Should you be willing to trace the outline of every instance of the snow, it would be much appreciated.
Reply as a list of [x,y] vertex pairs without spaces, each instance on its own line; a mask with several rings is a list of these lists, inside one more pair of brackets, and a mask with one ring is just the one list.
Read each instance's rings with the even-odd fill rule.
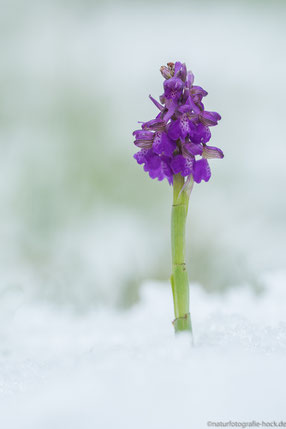
[[168,284],[151,281],[143,285],[139,302],[129,310],[121,311],[102,307],[80,314],[62,307],[33,300],[16,291],[6,294],[0,305],[7,311],[1,311],[0,346],[1,373],[0,380],[0,421],[3,428],[39,429],[54,428],[144,428],[165,429],[183,426],[198,429],[207,427],[207,421],[250,421],[254,420],[279,421],[285,418],[285,363],[286,341],[285,288],[286,272],[269,273],[264,279],[266,289],[256,296],[247,285],[232,289],[224,294],[209,294],[196,284],[191,284],[191,307],[194,335],[193,347],[188,335],[174,336],[170,321],[172,317],[172,299]]

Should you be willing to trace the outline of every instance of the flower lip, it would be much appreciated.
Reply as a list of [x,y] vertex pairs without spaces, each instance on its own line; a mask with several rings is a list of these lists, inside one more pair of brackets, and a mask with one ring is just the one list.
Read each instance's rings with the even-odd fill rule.
[[180,173],[183,177],[187,176],[191,174],[193,170],[193,164],[194,160],[189,158],[185,158],[184,156],[179,154],[171,161],[171,167],[175,175],[176,174]]
[[178,138],[184,139],[188,136],[191,136],[194,129],[195,128],[193,124],[189,118],[187,114],[183,113],[177,120],[171,122],[171,123],[168,130],[168,135],[174,140],[180,139]]
[[154,136],[153,143],[153,151],[157,154],[164,154],[167,156],[172,156],[174,151],[176,148],[176,143],[169,138],[165,132],[156,132]]
[[141,165],[142,164],[146,162],[146,157],[147,149],[141,149],[141,150],[133,155],[134,159],[138,162],[137,163]]
[[172,77],[171,79],[167,80],[164,81],[164,94],[167,99],[178,100],[181,96],[184,84],[183,84],[182,80],[176,77]]
[[208,127],[205,127],[203,124],[199,123],[194,126],[194,129],[191,136],[191,140],[192,142],[197,144],[202,143],[206,143],[210,140],[211,136],[211,133]]
[[194,181],[197,183],[199,183],[203,180],[207,182],[208,182],[211,176],[211,171],[208,163],[206,159],[201,159],[199,160],[194,162],[193,171],[193,175]]

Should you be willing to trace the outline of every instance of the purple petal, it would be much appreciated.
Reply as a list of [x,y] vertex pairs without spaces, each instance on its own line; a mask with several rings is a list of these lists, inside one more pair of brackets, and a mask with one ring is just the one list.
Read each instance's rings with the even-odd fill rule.
[[201,111],[200,107],[198,107],[196,103],[194,101],[192,97],[193,96],[189,96],[188,101],[188,103],[193,111],[195,112],[193,113],[199,114]]
[[148,149],[152,147],[153,137],[154,133],[150,131],[141,130],[137,130],[133,132],[133,134],[135,137],[135,139],[134,144],[138,147],[142,149]]
[[161,165],[161,161],[159,156],[152,151],[154,150],[150,150],[146,153],[145,157],[146,161],[145,168],[144,166],[145,171],[152,171],[157,170]]
[[163,150],[162,147],[162,132],[156,132],[154,136],[153,142],[153,146],[152,146],[154,153],[159,154],[161,154]]
[[163,111],[164,110],[164,106],[163,106],[156,100],[150,95],[149,96],[149,97],[151,100],[160,111]]
[[194,143],[206,143],[210,140],[211,136],[211,133],[208,127],[206,127],[202,124],[200,122],[197,126],[196,124],[195,126],[190,137],[191,141]]
[[168,129],[168,135],[172,140],[176,140],[180,138],[180,120],[178,119],[174,121],[171,121],[170,125]]
[[135,140],[134,143],[136,146],[142,149],[150,149],[152,146],[152,141],[150,142],[151,141],[141,140]]
[[192,86],[191,90],[191,94],[194,95],[201,95],[199,96],[204,97],[208,95],[207,91],[205,91],[202,87],[198,86]]
[[194,81],[194,77],[193,73],[189,70],[187,73],[187,82],[186,80],[188,88],[192,88],[190,87],[192,86]]
[[186,80],[187,74],[187,70],[186,65],[184,62],[181,67],[181,69],[178,74],[178,78],[179,76],[181,80],[185,82]]
[[218,113],[214,112],[211,112],[205,111],[200,114],[199,118],[202,123],[207,126],[215,126],[221,118],[221,117]]
[[168,121],[173,115],[176,109],[176,105],[174,101],[172,100],[167,100],[166,106],[168,109],[169,110],[165,113],[164,118],[165,122],[169,122]]
[[185,158],[185,166],[181,173],[181,174],[183,177],[188,176],[192,173],[193,169],[194,161],[196,161],[192,158]]
[[154,133],[152,131],[144,130],[135,130],[133,133],[133,134],[135,137],[137,139],[152,140]]
[[197,144],[190,142],[191,143],[186,143],[184,146],[190,154],[194,156],[197,155],[202,155],[203,151],[201,144]]
[[170,166],[170,161],[166,159],[167,160],[165,160],[161,158],[162,162],[162,171],[167,178],[171,178],[173,176],[173,172]]
[[160,181],[162,181],[165,177],[161,169],[159,168],[155,170],[150,170],[149,172],[149,176],[153,179],[157,179],[156,178]]
[[207,159],[216,158],[222,159],[224,156],[222,150],[216,147],[212,147],[210,146],[204,145],[203,150],[203,155],[202,153],[203,158]]
[[167,99],[178,100],[180,97],[183,89],[183,85],[184,85],[181,79],[174,77],[172,78],[164,81],[164,92],[165,96]]
[[155,135],[153,143],[153,150],[156,154],[160,154],[164,153],[165,155],[170,156],[172,155],[176,147],[176,143],[169,138],[166,133],[156,132]]
[[177,75],[180,71],[182,67],[182,63],[181,62],[177,62],[175,63],[174,76],[177,77]]
[[177,155],[171,162],[171,167],[175,175],[176,174],[181,173],[181,175],[185,177],[192,173],[194,160],[190,158],[186,158],[181,155]]
[[145,149],[143,149],[133,155],[134,159],[136,160],[138,164],[142,164],[146,162],[146,155],[148,151]]
[[187,104],[187,103],[185,104],[180,106],[178,109],[179,112],[184,113],[190,112],[192,109],[190,105],[191,104]]
[[188,135],[192,135],[195,130],[195,126],[185,113],[180,118],[174,121],[171,121],[168,131],[168,134],[171,139],[176,140],[180,138],[184,140]]
[[165,128],[166,123],[160,118],[155,118],[157,119],[153,119],[147,122],[143,123],[142,127],[144,130],[148,130],[161,131]]
[[193,169],[193,175],[194,181],[197,183],[199,183],[203,180],[207,182],[210,179],[211,175],[211,171],[208,163],[206,159],[201,159],[199,160],[194,162]]
[[150,150],[146,153],[145,157],[145,161],[144,170],[149,173],[149,175],[152,179],[156,179],[156,178],[160,181],[166,178],[168,179],[169,183],[172,182],[172,174],[173,174],[168,164],[168,158],[166,157],[162,157],[156,154],[151,150]]
[[168,156],[172,156],[174,151],[175,150],[177,146],[175,141],[171,140],[167,135],[166,133],[163,133],[162,138],[162,143],[163,153]]
[[181,172],[185,167],[185,158],[181,155],[177,155],[171,162],[171,167],[173,171],[174,174],[177,174]]
[[169,183],[169,185],[172,185],[173,183],[173,176],[169,177],[167,177],[167,179]]
[[189,135],[191,134],[194,128],[194,126],[186,114],[183,114],[179,120],[180,124],[180,129],[181,137],[184,139]]

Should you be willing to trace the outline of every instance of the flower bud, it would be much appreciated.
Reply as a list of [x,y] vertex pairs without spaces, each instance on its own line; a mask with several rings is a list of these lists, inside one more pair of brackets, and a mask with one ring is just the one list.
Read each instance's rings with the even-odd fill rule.
[[165,79],[170,79],[172,76],[171,70],[167,67],[165,66],[161,66],[160,71],[162,75]]

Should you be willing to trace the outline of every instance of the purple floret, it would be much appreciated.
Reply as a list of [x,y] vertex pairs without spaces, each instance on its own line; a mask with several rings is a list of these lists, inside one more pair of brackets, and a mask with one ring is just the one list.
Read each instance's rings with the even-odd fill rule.
[[200,183],[203,180],[207,182],[210,179],[211,175],[211,171],[207,160],[203,158],[197,161],[195,161],[193,168],[193,176],[194,180],[196,183]]
[[203,180],[207,182],[211,176],[211,171],[207,160],[213,158],[219,159],[224,157],[221,149],[207,145],[211,137],[210,127],[217,125],[221,117],[217,112],[206,111],[202,99],[207,96],[207,92],[201,87],[194,84],[194,76],[192,72],[188,71],[184,63],[176,62],[160,68],[161,73],[164,78],[163,86],[164,92],[160,97],[160,102],[149,96],[151,100],[160,111],[155,118],[143,123],[140,130],[133,131],[135,139],[134,143],[141,150],[133,156],[139,164],[143,164],[145,170],[151,178],[161,180],[166,178],[171,185],[175,174],[180,174],[188,180],[193,179],[197,184]]
[[190,158],[187,158],[182,155],[178,155],[172,159],[171,163],[171,167],[173,171],[174,174],[182,173],[181,174],[183,177],[188,176],[192,173],[193,169],[193,167],[194,159]]
[[184,84],[180,78],[173,77],[173,78],[164,81],[164,95],[166,99],[170,99],[178,101],[182,94]]

